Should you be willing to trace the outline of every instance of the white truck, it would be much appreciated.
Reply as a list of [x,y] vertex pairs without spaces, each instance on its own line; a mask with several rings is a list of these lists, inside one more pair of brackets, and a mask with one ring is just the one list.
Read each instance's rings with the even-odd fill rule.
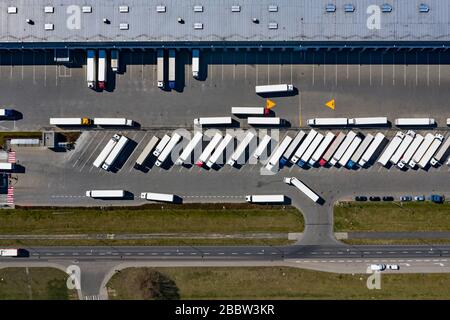
[[119,70],[119,51],[117,50],[112,50],[111,53],[111,68],[113,72],[118,72]]
[[386,148],[378,160],[378,161],[382,166],[386,166],[390,159],[393,155],[402,142],[405,136],[404,132],[398,131],[396,135],[391,141]]
[[320,159],[321,157],[325,152],[328,147],[332,142],[335,137],[335,136],[332,132],[328,132],[325,136],[324,138],[313,154],[308,162],[309,166],[314,166]]
[[427,150],[426,152],[417,164],[420,168],[425,169],[428,165],[434,154],[435,154],[439,147],[442,143],[443,142],[444,136],[440,134],[435,134],[435,138],[430,146]]
[[397,118],[395,121],[395,125],[398,126],[431,126],[436,124],[435,119],[431,118]]
[[362,117],[360,118],[350,118],[348,122],[349,125],[360,126],[386,126],[388,125],[388,121],[387,117]]
[[347,164],[347,168],[351,169],[355,167],[358,163],[358,162],[373,140],[374,136],[369,133],[366,136],[361,143],[358,148],[350,159]]
[[14,169],[14,164],[12,163],[7,162],[5,163],[1,162],[3,163],[0,163],[0,170],[3,171],[10,171]]
[[320,166],[324,166],[330,161],[332,157],[339,147],[346,137],[346,133],[340,132],[336,138],[330,146],[325,152],[325,153],[320,160],[319,163]]
[[173,202],[175,201],[175,197],[173,194],[155,193],[147,192],[143,192],[142,194],[141,192],[140,198],[152,201],[165,202]]
[[344,167],[347,167],[347,165],[351,157],[356,151],[358,147],[362,141],[361,137],[357,136],[356,136],[351,143],[341,158],[339,159],[338,164]]
[[282,156],[280,160],[280,166],[284,166],[290,159],[305,136],[306,134],[302,129],[301,131],[297,133],[297,134],[287,149]]
[[199,118],[195,118],[194,121],[194,125],[210,126],[217,125],[231,125],[232,123],[232,118],[230,117],[203,117]]
[[18,249],[4,248],[0,248],[0,257],[18,257],[19,253],[19,251]]
[[219,144],[214,151],[209,159],[206,163],[207,167],[211,168],[215,165],[219,158],[219,157],[223,156],[223,154],[227,146],[232,142],[233,138],[233,136],[227,133],[224,138]]
[[222,138],[222,135],[218,132],[217,132],[205,148],[196,163],[197,166],[202,167],[203,165],[208,159],[211,155],[213,151],[219,143]]
[[87,50],[87,84],[89,88],[95,89],[96,87],[97,77],[96,56],[96,52],[93,50]]
[[421,159],[424,155],[433,142],[435,138],[434,134],[429,133],[427,134],[426,134],[422,143],[414,154],[408,165],[412,170]]
[[176,159],[175,165],[183,165],[196,147],[202,140],[203,136],[202,132],[199,131],[195,133],[193,137],[186,146],[183,150],[183,151],[177,160]]
[[158,49],[157,52],[157,86],[160,88],[164,88],[164,77],[165,73],[164,50],[162,49]]
[[259,159],[271,140],[271,138],[269,135],[265,135],[261,140],[258,145],[253,154],[253,157],[257,159]]
[[267,108],[263,107],[232,107],[231,109],[231,113],[237,115],[263,115],[267,114],[269,110]]
[[98,85],[99,89],[103,90],[106,88],[107,74],[107,60],[106,51],[104,50],[99,50],[98,70]]
[[86,191],[86,197],[97,198],[124,198],[125,196],[125,191],[123,190],[90,190]]
[[283,195],[246,195],[246,201],[252,203],[284,203],[285,199],[285,196]]
[[12,109],[6,109],[2,108],[1,110],[0,108],[0,118],[5,118],[12,117],[14,114],[14,110]]
[[167,144],[170,140],[170,136],[166,134],[165,134],[158,144],[153,152],[153,154],[155,157],[159,157],[159,156]]
[[63,126],[88,126],[92,124],[92,120],[88,118],[84,117],[82,118],[50,118],[50,125]]
[[237,147],[236,149],[231,156],[227,163],[231,166],[234,166],[237,161],[244,152],[251,141],[255,136],[256,135],[252,132],[250,130],[247,134]]
[[318,132],[313,129],[311,129],[307,135],[306,137],[298,148],[294,155],[291,159],[291,163],[295,165],[309,146],[314,139]]
[[294,185],[297,188],[313,201],[317,203],[321,200],[320,196],[318,195],[311,189],[298,179],[295,177],[290,178],[286,177],[285,176],[284,181],[284,182],[290,185]]
[[181,136],[177,133],[174,133],[169,141],[155,162],[155,165],[159,167],[164,163],[170,154],[177,143],[181,140]]
[[303,154],[297,164],[300,167],[304,167],[309,161],[313,154],[320,144],[324,137],[321,133],[318,133],[313,140],[309,146]]
[[334,166],[342,157],[356,136],[356,133],[352,131],[348,132],[348,133],[343,141],[339,147],[334,154],[329,162],[330,165]]
[[176,85],[176,52],[174,49],[170,49],[169,52],[169,58],[168,63],[169,61],[168,72],[168,79],[169,87],[170,89],[174,89]]
[[280,117],[249,117],[248,116],[247,121],[249,125],[258,126],[279,126],[284,124],[284,120],[279,118]]
[[133,126],[134,124],[133,120],[124,118],[94,118],[94,125],[103,126]]
[[192,52],[192,73],[193,77],[197,79],[199,77],[200,65],[200,51],[197,49],[193,49]]
[[93,163],[93,166],[100,168],[119,140],[121,135],[115,134],[108,142]]
[[359,166],[363,167],[367,165],[372,159],[376,151],[378,150],[385,139],[385,135],[379,132],[378,132],[372,142],[362,156],[358,163],[360,165]]
[[286,135],[285,137],[275,150],[270,157],[268,162],[265,167],[267,170],[271,171],[273,167],[279,164],[279,161],[281,157],[288,147],[291,142],[292,142],[292,138]]
[[346,118],[315,118],[311,119],[307,119],[307,124],[310,126],[347,126],[348,124],[348,119]]
[[393,165],[397,165],[400,160],[405,153],[407,149],[415,138],[415,132],[412,130],[408,130],[403,140],[391,158],[390,161]]
[[143,166],[146,160],[150,154],[156,146],[159,140],[159,138],[155,136],[153,136],[144,149],[137,159],[135,164],[138,168],[139,167]]
[[259,94],[278,93],[291,92],[294,90],[294,86],[291,84],[279,84],[275,85],[263,85],[255,86],[255,91],[258,95]]
[[448,151],[450,146],[450,137],[448,137],[434,157],[430,160],[431,165],[435,166],[439,163],[443,163],[448,155]]
[[421,144],[423,142],[424,138],[421,134],[416,134],[414,139],[411,143],[408,148],[405,152],[403,156],[397,164],[398,169],[403,169],[410,161],[417,150]]
[[109,170],[125,147],[128,141],[129,141],[127,137],[123,136],[121,136],[119,140],[112,150],[111,152],[105,160],[101,168],[107,171]]

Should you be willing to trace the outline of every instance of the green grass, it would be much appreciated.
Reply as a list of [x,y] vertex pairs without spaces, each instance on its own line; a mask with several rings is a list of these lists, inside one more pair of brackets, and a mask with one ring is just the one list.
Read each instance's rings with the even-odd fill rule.
[[336,232],[357,231],[445,231],[450,230],[450,203],[440,204],[435,204],[430,202],[418,203],[400,203],[346,203],[334,206],[334,229]]
[[28,268],[29,273],[26,272],[26,268],[5,268],[0,270],[0,300],[62,300],[77,299],[78,297],[76,291],[67,289],[66,285],[67,275],[60,270],[51,268]]
[[343,239],[342,242],[352,245],[431,245],[446,244],[450,244],[450,239]]
[[270,207],[240,204],[200,205],[191,205],[187,204],[182,206],[170,205],[150,205],[134,208],[108,208],[103,210],[96,208],[21,208],[10,210],[1,210],[0,215],[0,234],[66,234],[89,233],[148,233],[177,232],[202,233],[271,232],[301,232],[304,227],[303,217],[298,210],[292,207]]
[[[366,288],[367,274],[339,274],[284,267],[265,267],[237,268],[222,267],[218,268],[200,267],[198,268],[156,268],[174,286],[181,299],[324,299],[450,299],[450,274],[383,274],[381,280],[381,290],[370,290]],[[141,299],[137,277],[141,268],[131,268],[123,270],[112,277],[107,285],[110,299]]]
[[40,132],[0,132],[0,145],[3,146],[4,146],[7,139],[14,138],[42,138],[42,133]]

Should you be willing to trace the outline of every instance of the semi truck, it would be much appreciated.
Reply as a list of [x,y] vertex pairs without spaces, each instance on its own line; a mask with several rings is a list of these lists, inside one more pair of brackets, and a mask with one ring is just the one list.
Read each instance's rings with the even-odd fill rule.
[[429,133],[427,134],[426,134],[422,143],[414,154],[408,165],[412,170],[421,159],[424,155],[433,142],[435,138],[434,134]]
[[176,85],[176,75],[175,71],[176,67],[176,52],[174,49],[170,49],[169,52],[169,57],[168,76],[169,89],[174,89]]
[[291,142],[292,142],[292,138],[291,137],[286,135],[285,138],[284,138],[270,157],[268,162],[265,167],[267,170],[271,171],[273,167],[279,164],[279,161],[281,157],[288,147]]
[[346,137],[346,133],[340,132],[336,138],[330,146],[325,152],[325,153],[320,160],[319,163],[320,166],[324,166],[330,161],[332,157]]
[[421,134],[416,134],[414,139],[411,143],[408,148],[405,152],[403,156],[397,164],[398,169],[403,169],[410,161],[417,150],[421,144],[423,142],[424,138]]
[[259,159],[271,140],[271,138],[269,135],[265,135],[261,140],[258,145],[253,154],[253,157],[257,159]]
[[395,121],[395,125],[398,126],[431,126],[436,124],[435,119],[431,118],[397,118]]
[[302,129],[301,131],[297,133],[297,134],[289,146],[283,154],[280,160],[280,166],[284,166],[290,159],[305,136],[306,134]]
[[431,165],[435,166],[439,163],[443,163],[448,155],[448,151],[450,146],[450,137],[448,137],[434,157],[430,160]]
[[385,135],[379,132],[375,136],[372,142],[362,156],[358,163],[360,165],[359,166],[363,167],[371,161],[376,151],[378,150],[385,139]]
[[307,124],[310,126],[347,126],[348,124],[348,119],[346,118],[315,118],[311,119],[307,119]]
[[301,144],[298,148],[294,155],[291,159],[291,163],[295,165],[309,146],[314,139],[318,132],[313,129],[311,129]]
[[170,140],[170,136],[166,134],[165,134],[158,144],[153,152],[153,154],[155,157],[159,157],[159,156],[167,144]]
[[362,117],[360,118],[350,118],[348,122],[349,125],[358,126],[386,126],[388,125],[388,121],[387,117]]
[[343,156],[339,159],[338,164],[339,164],[344,167],[347,167],[347,165],[351,157],[356,151],[358,147],[361,143],[362,142],[362,138],[361,137],[357,135],[353,140],[345,152],[344,152]]
[[237,115],[264,115],[268,114],[269,110],[267,108],[263,107],[232,107],[231,109],[231,113]]
[[92,124],[92,120],[86,117],[82,117],[84,118],[50,118],[50,125],[65,126],[88,126]]
[[164,54],[164,50],[162,49],[158,49],[157,52],[157,86],[160,88],[164,88],[164,80],[165,70],[164,72],[165,67]]
[[153,136],[148,143],[142,152],[137,159],[135,165],[138,167],[142,167],[148,157],[153,150],[156,146],[159,140],[159,138],[155,136]]
[[361,143],[353,155],[350,159],[347,164],[347,168],[351,169],[357,166],[358,162],[373,140],[374,136],[369,133],[366,136]]
[[119,140],[121,135],[115,134],[107,143],[106,145],[100,153],[93,163],[93,166],[100,168]]
[[264,126],[279,126],[284,124],[284,120],[279,118],[280,117],[248,117],[247,120],[248,124],[251,125]]
[[323,155],[328,147],[332,142],[335,137],[335,136],[332,132],[328,132],[325,136],[324,138],[313,154],[311,158],[308,162],[310,166],[314,166],[320,159],[322,155]]
[[151,200],[149,201],[166,202],[173,202],[175,201],[175,197],[173,194],[155,193],[148,192],[144,192],[140,194],[141,199]]
[[124,118],[94,118],[94,122],[93,120],[94,125],[105,126],[133,126],[134,124],[133,120]]
[[107,74],[107,60],[106,51],[104,50],[99,50],[98,70],[98,85],[99,89],[103,90],[106,88]]
[[397,164],[405,153],[407,149],[415,138],[415,132],[412,130],[408,130],[403,140],[397,149],[392,156],[389,161],[394,165],[398,165]]
[[228,164],[233,167],[236,162],[245,151],[247,147],[251,141],[255,136],[256,135],[252,132],[250,130],[247,134],[237,147],[235,151],[233,153],[228,161]]
[[111,68],[113,72],[118,72],[119,70],[119,51],[117,50],[112,50],[111,53]]
[[123,190],[90,190],[86,191],[86,197],[97,198],[123,198],[125,195],[125,191]]
[[352,142],[355,137],[356,137],[356,133],[352,131],[348,132],[348,133],[343,141],[330,160],[329,163],[333,166],[339,161]]
[[5,248],[1,248],[0,251],[0,256],[3,257],[18,257],[19,255],[19,250],[17,249]]
[[200,51],[197,49],[193,49],[192,52],[192,73],[193,77],[197,79],[199,77],[200,65]]
[[428,165],[433,156],[436,152],[441,144],[442,144],[444,137],[444,136],[440,134],[436,134],[434,139],[432,143],[423,156],[417,164],[420,168],[425,169]]
[[324,137],[321,133],[318,133],[313,140],[309,146],[303,154],[297,164],[300,167],[304,167],[308,162],[314,152],[320,144]]
[[284,182],[290,185],[292,185],[299,189],[302,192],[313,201],[317,203],[320,201],[320,196],[315,193],[312,189],[307,186],[301,181],[295,177],[290,178],[286,177],[285,176],[284,181]]
[[284,203],[285,199],[285,196],[283,195],[246,195],[246,201],[252,203]]
[[291,92],[294,90],[294,86],[291,84],[278,84],[276,85],[263,85],[255,86],[255,92],[258,94],[279,93],[284,93]]
[[87,53],[87,83],[88,87],[94,89],[96,88],[97,76],[96,56],[96,52],[93,50],[88,50]]
[[391,141],[386,148],[378,160],[378,161],[382,166],[386,166],[390,159],[393,155],[402,142],[405,136],[404,132],[398,131],[396,135]]
[[186,146],[181,154],[175,163],[177,165],[183,165],[184,163],[191,154],[196,147],[202,140],[203,136],[203,132],[198,131],[189,142]]
[[159,167],[160,166],[164,163],[170,154],[177,143],[181,140],[181,136],[177,133],[174,133],[169,141],[155,162],[155,165]]
[[125,147],[128,141],[129,141],[128,138],[122,135],[117,143],[114,147],[111,152],[105,160],[105,161],[102,166],[103,169],[107,171],[110,170],[110,169],[118,157]]
[[208,160],[213,151],[219,143],[222,138],[222,136],[218,131],[213,137],[206,147],[203,151],[196,163],[197,166],[202,167],[204,163]]
[[219,158],[219,157],[223,156],[223,152],[233,139],[233,138],[234,137],[227,133],[224,138],[219,144],[214,151],[209,159],[206,163],[207,167],[211,168],[215,165]]
[[199,118],[195,118],[194,121],[194,125],[210,126],[217,125],[231,125],[232,123],[232,118],[230,117],[203,117]]

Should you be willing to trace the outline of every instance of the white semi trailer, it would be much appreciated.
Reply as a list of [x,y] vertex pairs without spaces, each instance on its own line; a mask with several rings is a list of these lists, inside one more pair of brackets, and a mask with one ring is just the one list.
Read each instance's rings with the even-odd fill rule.
[[119,140],[121,135],[115,134],[107,143],[106,145],[95,160],[94,159],[93,166],[100,168]]
[[360,165],[359,166],[363,167],[369,163],[372,159],[374,156],[376,151],[378,150],[385,139],[385,135],[379,132],[378,132],[372,142],[362,156],[358,163]]
[[134,124],[133,120],[124,118],[94,118],[94,125],[105,126],[133,126]]
[[397,164],[400,160],[414,139],[416,133],[412,130],[408,130],[403,140],[389,161],[394,165],[398,165]]
[[200,51],[197,49],[193,49],[192,52],[192,73],[193,77],[197,79],[199,77],[200,67]]
[[395,121],[395,125],[398,126],[431,126],[436,124],[435,119],[431,118],[397,118]]
[[436,154],[430,161],[431,165],[435,166],[439,163],[443,163],[445,160],[446,156],[448,156],[448,152],[450,145],[450,138],[449,136],[445,142],[444,142],[439,150]]
[[338,164],[344,167],[347,167],[347,165],[351,157],[356,151],[358,147],[361,143],[362,141],[361,137],[357,136],[356,136],[351,143],[347,149],[344,153],[343,156],[339,159]]
[[102,166],[102,169],[108,171],[117,159],[118,157],[125,147],[128,141],[129,141],[128,138],[122,135],[117,143],[111,152],[105,160],[105,161]]
[[167,144],[170,140],[170,136],[166,134],[165,134],[158,144],[153,152],[153,154],[155,157],[159,157],[159,156]]
[[219,143],[222,138],[222,135],[218,132],[217,132],[205,148],[196,163],[197,166],[202,167],[203,165],[208,159],[211,155],[213,151]]
[[255,92],[258,94],[279,93],[291,92],[294,90],[294,86],[291,84],[279,84],[275,85],[265,85],[255,86]]
[[255,136],[256,135],[252,132],[250,130],[247,134],[237,147],[235,151],[233,153],[228,161],[229,166],[234,166],[237,161],[244,152],[251,141]]
[[265,167],[267,170],[271,171],[273,167],[279,164],[279,161],[281,157],[288,147],[291,142],[292,142],[292,138],[288,136],[285,136],[285,137],[275,150],[270,157],[268,162]]
[[227,133],[224,138],[219,144],[216,148],[207,162],[206,161],[206,166],[210,168],[214,166],[219,159],[223,154],[226,148],[233,140],[233,136]]
[[232,123],[232,118],[230,117],[203,117],[199,118],[195,118],[194,121],[194,125],[210,126],[217,125],[231,125]]
[[160,88],[164,88],[164,77],[165,73],[164,50],[162,49],[158,49],[157,52],[157,86]]
[[391,141],[386,148],[378,160],[378,161],[382,166],[386,166],[390,159],[402,142],[405,136],[404,132],[398,131],[396,135]]
[[291,159],[291,162],[292,164],[296,164],[306,150],[314,139],[318,132],[313,129],[311,129],[301,144],[298,148],[294,155]]
[[348,124],[348,119],[346,118],[315,118],[311,119],[307,119],[307,124],[310,126],[347,126]]
[[321,157],[325,152],[328,147],[332,142],[335,137],[335,136],[332,132],[328,132],[312,156],[308,163],[309,163],[310,166],[314,166],[320,159]]
[[97,69],[96,65],[97,65],[96,61],[97,59],[95,50],[88,50],[87,53],[87,71],[86,69],[87,75],[87,83],[88,87],[94,89],[96,88],[97,78]]
[[360,126],[384,126],[388,125],[388,121],[387,117],[363,117],[361,118],[350,118],[348,122],[349,125]]
[[150,154],[156,146],[159,140],[159,138],[155,136],[153,136],[144,149],[137,159],[135,165],[138,167],[144,166],[143,165]]
[[177,165],[183,165],[196,147],[202,140],[203,136],[203,132],[197,131],[194,136],[189,142],[186,146],[181,154],[175,163]]
[[265,135],[261,140],[258,145],[253,154],[253,157],[257,159],[259,159],[262,154],[266,149],[268,145],[271,140],[271,138],[269,135]]
[[283,195],[246,195],[246,201],[252,203],[284,203],[285,199],[285,196]]
[[352,131],[348,132],[348,133],[343,141],[339,147],[334,154],[329,162],[330,165],[334,166],[342,157],[356,136],[356,133]]
[[305,166],[308,162],[315,150],[317,149],[324,137],[321,133],[318,133],[313,140],[309,146],[303,154],[300,159],[297,163],[298,166],[301,167]]
[[436,152],[441,144],[442,144],[444,137],[440,134],[436,134],[434,139],[432,143],[423,156],[417,164],[420,168],[425,169],[428,165],[433,156]]
[[347,164],[347,167],[350,169],[354,168],[354,166],[356,166],[358,162],[373,140],[374,136],[369,133],[366,136],[350,159]]
[[397,168],[403,169],[410,161],[415,153],[418,149],[422,142],[423,142],[424,138],[421,134],[416,134],[414,139],[409,146],[400,160],[397,164]]
[[427,134],[426,134],[423,141],[417,150],[408,164],[408,165],[412,170],[424,155],[433,142],[435,138],[434,134],[429,133]]
[[97,198],[121,198],[125,197],[125,191],[123,190],[90,190],[86,191],[86,197]]
[[175,197],[173,194],[155,193],[148,192],[144,192],[140,194],[141,199],[145,199],[150,201],[163,202],[173,202],[175,201]]
[[98,85],[99,89],[103,90],[106,88],[107,74],[107,60],[106,51],[104,50],[99,50],[98,70]]
[[155,165],[159,167],[160,166],[164,163],[176,145],[181,139],[181,137],[178,133],[174,133],[169,141],[155,162]]
[[317,203],[321,200],[320,196],[317,194],[310,188],[298,179],[295,177],[289,178],[285,177],[287,178],[284,178],[284,182],[288,184],[293,185],[297,188],[313,201]]

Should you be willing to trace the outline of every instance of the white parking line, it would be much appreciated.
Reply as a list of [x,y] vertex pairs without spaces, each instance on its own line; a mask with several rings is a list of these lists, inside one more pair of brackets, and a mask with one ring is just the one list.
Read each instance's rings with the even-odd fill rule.
[[92,144],[96,137],[99,131],[97,131],[85,147],[85,148],[78,159],[77,159],[73,165],[74,168],[78,162],[83,156],[87,151],[88,150],[90,145]]

